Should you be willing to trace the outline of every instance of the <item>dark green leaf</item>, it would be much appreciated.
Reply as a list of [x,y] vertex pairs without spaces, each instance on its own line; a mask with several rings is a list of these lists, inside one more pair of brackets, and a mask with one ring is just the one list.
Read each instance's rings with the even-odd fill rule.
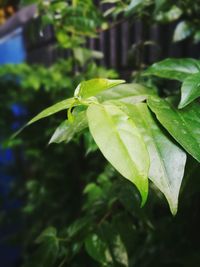
[[85,241],[85,247],[88,254],[97,261],[104,265],[106,264],[112,263],[112,258],[109,251],[107,244],[96,234],[91,234]]
[[156,115],[157,118],[160,122],[183,148],[197,160],[200,161],[200,133],[199,129],[200,121],[200,114],[199,103],[194,102],[189,105],[185,108],[179,111],[173,104],[166,100],[160,98],[150,97],[148,100],[148,104],[151,109]]
[[181,59],[177,59],[169,58],[154,64],[144,72],[148,75],[153,75],[164,78],[170,79],[174,79],[178,80],[183,81],[189,76],[194,73],[198,73],[200,70],[200,61],[198,60],[193,59],[189,58]]
[[101,104],[91,104],[87,110],[87,114],[89,126],[90,131],[93,137],[99,148],[109,162],[126,178],[135,184],[140,192],[142,197],[142,206],[145,202],[147,197],[148,191],[148,181],[147,176],[149,168],[149,156],[146,147],[142,138],[138,130],[134,124],[124,112],[123,112],[117,107],[111,104],[99,105]]
[[179,106],[179,108],[183,108],[184,107],[200,96],[200,72],[195,74],[194,74],[185,79],[185,80],[182,85],[181,90],[181,100]]

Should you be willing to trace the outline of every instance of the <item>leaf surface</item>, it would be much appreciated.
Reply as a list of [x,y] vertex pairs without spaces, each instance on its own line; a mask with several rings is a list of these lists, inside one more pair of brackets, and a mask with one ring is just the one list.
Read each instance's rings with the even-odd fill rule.
[[41,112],[27,123],[27,125],[29,125],[39,120],[52,115],[62,110],[67,109],[73,104],[74,100],[74,98],[70,98],[65,100],[64,100],[57,103],[47,108]]
[[174,138],[183,148],[197,160],[200,162],[200,126],[199,128],[200,122],[200,114],[199,103],[194,102],[189,105],[183,109],[179,110],[173,105],[172,101],[168,101],[160,98],[150,97],[147,102],[151,110],[155,113],[157,118],[160,122]]
[[81,112],[75,115],[73,121],[66,120],[60,124],[54,133],[49,142],[49,144],[52,143],[58,143],[63,142],[63,141],[67,143],[72,140],[76,133],[78,133],[85,129],[87,126],[86,112],[84,111]]
[[200,72],[195,74],[194,74],[185,79],[185,80],[182,85],[181,90],[181,100],[179,106],[179,108],[183,108],[184,107],[200,96]]
[[81,82],[76,89],[74,95],[77,97],[87,98],[96,95],[102,91],[107,90],[115,86],[125,82],[124,80],[111,80],[107,79],[97,78],[98,79],[93,79],[86,81]]
[[98,104],[93,104],[88,107],[87,113],[89,128],[92,135],[99,148],[105,157],[123,176],[129,180],[134,183],[140,192],[142,197],[142,206],[145,202],[147,197],[148,191],[148,181],[147,176],[149,168],[149,155],[143,140],[137,128],[127,115],[123,112],[117,107],[113,105],[109,104],[102,105]]
[[150,157],[150,164],[149,177],[151,180],[159,189],[165,196],[169,204],[172,214],[176,214],[177,210],[178,202],[178,197],[182,180],[184,174],[184,170],[186,161],[186,153],[170,140],[164,133],[157,124],[154,119],[146,104],[144,103],[140,103],[133,105],[125,105],[128,109],[130,115],[133,120],[143,136],[147,146]]
[[187,77],[194,73],[196,73],[200,72],[200,62],[199,60],[191,59],[192,58],[176,59],[171,58],[155,63],[149,68],[145,71],[145,75],[153,75],[164,78],[171,79],[175,79],[180,81],[184,81]]
[[143,101],[147,99],[148,95],[154,95],[155,93],[156,92],[152,89],[139,84],[133,83],[129,84],[127,84],[119,85],[114,88],[112,88],[101,93],[96,96],[100,102],[102,102],[110,100],[118,100],[125,103],[135,103]]

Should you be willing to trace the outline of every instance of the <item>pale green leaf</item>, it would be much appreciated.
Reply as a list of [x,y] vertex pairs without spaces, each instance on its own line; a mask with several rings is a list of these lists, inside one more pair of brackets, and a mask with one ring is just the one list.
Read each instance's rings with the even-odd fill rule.
[[200,126],[199,128],[200,122],[200,114],[199,103],[194,102],[189,105],[182,110],[178,110],[173,104],[166,100],[160,98],[150,97],[148,100],[148,105],[155,114],[157,118],[160,122],[174,138],[183,148],[197,160],[200,162]]
[[173,37],[173,41],[176,42],[181,41],[185,39],[191,35],[192,33],[192,29],[190,24],[186,21],[182,21],[180,22],[179,22],[175,29]]
[[81,82],[78,86],[75,91],[75,97],[79,97],[86,98],[97,95],[99,93],[102,91],[107,90],[113,87],[125,82],[124,80],[112,80],[100,78],[95,78],[97,79],[93,79],[86,81]]
[[41,112],[27,123],[27,125],[29,125],[39,120],[52,115],[62,110],[67,109],[72,105],[73,105],[73,103],[75,104],[74,98],[70,98],[65,100],[64,100],[53,105],[47,108]]
[[185,80],[182,85],[181,90],[181,100],[179,106],[179,108],[183,108],[184,107],[200,96],[200,72],[195,74],[194,74],[190,76],[186,79]]
[[85,111],[81,111],[80,113],[74,115],[73,121],[66,120],[60,124],[54,133],[49,142],[49,144],[52,143],[58,143],[63,142],[63,141],[67,143],[72,140],[75,135],[76,134],[80,132],[86,128],[88,124],[87,123],[86,113]]
[[101,93],[96,96],[99,101],[102,102],[110,100],[117,100],[121,102],[130,103],[135,103],[143,101],[147,99],[148,95],[154,95],[155,93],[156,92],[152,89],[139,84],[133,83],[129,84],[127,84],[119,85],[114,88],[112,88]]
[[130,118],[123,112],[117,107],[111,104],[99,105],[101,104],[91,104],[87,110],[87,114],[89,126],[90,131],[93,137],[99,148],[105,157],[123,176],[129,180],[134,183],[140,192],[142,197],[142,206],[145,202],[147,197],[148,191],[148,181],[147,176],[149,168],[149,157],[147,149],[141,136],[137,128]]
[[77,104],[74,99],[75,98],[71,98],[64,100],[53,105],[45,109],[37,115],[32,119],[24,126],[11,136],[14,138],[26,127],[39,120],[52,115],[62,110],[70,108],[72,105],[76,106]]
[[112,4],[120,2],[120,0],[105,0],[101,1],[101,4],[106,4],[107,3]]
[[139,103],[134,105],[126,104],[126,108],[127,108],[131,117],[143,136],[150,156],[150,164],[149,177],[152,181],[160,190],[165,196],[169,204],[172,214],[176,214],[177,210],[178,202],[178,197],[181,184],[184,173],[184,169],[186,161],[186,153],[182,150],[170,139],[166,135],[160,128],[155,121],[153,117],[147,107],[146,103]]

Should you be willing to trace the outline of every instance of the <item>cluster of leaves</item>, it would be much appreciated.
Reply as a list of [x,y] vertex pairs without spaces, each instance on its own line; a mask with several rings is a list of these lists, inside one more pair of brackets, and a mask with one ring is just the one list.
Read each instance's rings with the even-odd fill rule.
[[[179,106],[182,110],[178,110],[175,106],[177,99],[175,98],[162,99],[152,91],[136,84],[124,85],[111,89],[110,88],[124,82],[120,80],[113,80],[95,79],[80,83],[75,92],[73,98],[66,99],[43,111],[29,122],[28,125],[40,119],[51,115],[64,109],[68,109],[68,119],[59,126],[49,142],[58,142],[64,141],[69,142],[74,134],[83,130],[89,125],[90,131],[95,141],[105,157],[123,176],[134,183],[137,187],[141,194],[142,200],[142,205],[145,203],[148,192],[148,176],[164,194],[169,202],[170,208],[173,214],[177,212],[178,197],[186,161],[186,154],[173,142],[169,139],[156,122],[149,109],[155,114],[158,120],[182,147],[197,160],[200,161],[199,148],[199,137],[198,133],[199,113],[198,103],[193,101],[199,97],[199,83],[198,79],[199,71],[199,61],[185,58],[180,66],[180,60],[172,60],[168,59],[163,62],[155,63],[145,74],[147,75],[152,74],[167,78],[171,75],[171,79],[185,79],[181,88],[182,92],[181,100]],[[176,166],[177,172],[175,172],[174,163]],[[193,69],[194,74],[191,73]]]
[[[161,98],[155,90],[145,84],[125,84],[120,80],[107,80],[106,77],[116,78],[116,73],[97,66],[93,59],[100,59],[103,55],[96,51],[90,51],[84,47],[86,37],[94,37],[100,31],[108,27],[103,17],[95,7],[94,1],[85,0],[65,1],[23,1],[23,3],[39,3],[39,8],[44,24],[53,24],[57,38],[61,46],[70,50],[71,58],[52,65],[49,69],[39,66],[29,66],[24,64],[17,66],[5,66],[0,69],[2,88],[10,88],[1,92],[2,98],[0,106],[5,115],[4,121],[0,121],[2,129],[7,129],[6,125],[12,123],[7,119],[12,102],[17,102],[26,107],[30,117],[46,106],[65,98],[60,102],[45,110],[28,123],[29,124],[60,111],[60,116],[55,116],[35,127],[30,126],[23,133],[23,142],[17,137],[24,154],[14,173],[25,179],[15,185],[15,195],[24,200],[21,209],[24,224],[18,234],[19,243],[23,244],[23,267],[80,266],[111,266],[115,267],[140,266],[199,266],[200,261],[195,228],[199,223],[198,195],[200,191],[198,180],[200,152],[198,89],[199,61],[190,59],[178,60],[169,59],[155,64],[144,73],[144,79],[154,76],[161,78],[174,79],[181,82],[181,99],[178,106],[179,96]],[[145,1],[105,0],[99,2],[103,5],[112,4],[104,15],[125,16],[125,19],[140,17],[159,22],[169,22],[184,18],[191,8],[196,8],[191,1],[176,1],[176,7],[174,1]],[[179,212],[175,218],[170,217],[163,200],[163,195],[167,199],[172,213],[176,214],[181,184],[183,193],[180,197]],[[49,143],[64,143],[60,145],[46,147],[46,140],[53,133]],[[141,210],[140,205],[145,203],[148,192],[150,198]],[[67,99],[78,84],[73,97]],[[186,222],[185,217],[190,218],[190,225]],[[95,77],[105,77],[82,82]],[[107,164],[102,154],[113,166]],[[191,236],[191,232],[188,228],[194,229]],[[140,197],[135,187],[140,191]],[[56,124],[57,128],[53,134]]]
[[180,0],[172,1],[174,0],[163,0],[159,1],[155,0],[130,0],[125,1],[115,0],[106,0],[102,3],[109,3],[113,5],[105,12],[105,16],[111,15],[115,18],[117,18],[119,14],[123,14],[127,19],[132,18],[140,18],[149,22],[149,21],[157,23],[167,23],[178,22],[175,29],[173,39],[175,42],[184,40],[189,37],[193,37],[194,42],[199,42],[200,38],[199,28],[200,24],[199,15],[200,9],[198,3],[194,3],[192,0],[188,0],[184,1]]
[[[68,119],[60,124],[51,138],[50,143],[69,142],[78,134],[85,132],[88,126],[92,136],[106,159],[119,171],[118,175],[110,165],[105,168],[104,172],[93,181],[86,183],[83,192],[85,199],[81,208],[80,218],[76,220],[64,230],[58,233],[56,229],[51,227],[46,229],[39,238],[38,250],[31,256],[36,260],[44,245],[46,254],[41,258],[42,266],[46,266],[47,262],[52,266],[57,263],[61,262],[61,266],[68,264],[75,267],[78,263],[78,258],[84,251],[102,266],[132,266],[146,262],[141,260],[142,255],[147,254],[148,246],[153,248],[158,241],[155,237],[154,230],[155,220],[152,204],[153,197],[152,193],[146,210],[140,208],[140,199],[131,182],[139,189],[143,205],[146,200],[148,189],[148,178],[152,181],[150,193],[154,192],[159,195],[158,188],[165,196],[174,215],[177,211],[178,199],[181,184],[185,171],[185,178],[190,177],[193,171],[198,173],[200,157],[199,115],[199,105],[196,100],[199,96],[198,85],[193,78],[193,86],[183,84],[189,79],[199,74],[199,61],[191,59],[169,59],[152,65],[143,75],[153,75],[164,78],[177,79],[183,82],[181,90],[182,97],[178,109],[177,104],[178,96],[160,98],[154,90],[138,84],[121,84],[125,81],[117,80],[95,79],[80,83],[74,93],[74,97],[62,101],[44,110],[31,120],[28,125],[64,109],[68,109]],[[154,266],[154,252],[144,266]],[[145,245],[139,243],[145,232]],[[185,85],[187,87],[187,97],[183,98]],[[161,223],[160,226],[164,232],[165,223]],[[130,181],[126,181],[120,177],[119,173]],[[173,222],[170,226],[170,231],[174,231]],[[186,166],[186,153],[189,157]],[[140,225],[134,223],[139,219]],[[137,254],[132,250],[138,249]],[[97,175],[95,170],[92,175]],[[177,220],[181,219],[181,214]],[[194,260],[198,259],[194,255]],[[169,225],[169,221],[165,221]]]

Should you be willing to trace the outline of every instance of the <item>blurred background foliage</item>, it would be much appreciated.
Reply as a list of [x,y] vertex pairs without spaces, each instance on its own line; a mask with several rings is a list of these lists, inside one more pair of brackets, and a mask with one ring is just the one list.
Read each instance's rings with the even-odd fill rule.
[[[48,24],[53,25],[58,44],[69,52],[70,57],[58,61],[48,68],[40,65],[29,65],[25,63],[17,65],[5,65],[0,67],[0,110],[1,116],[0,120],[2,147],[12,149],[15,157],[10,168],[4,167],[7,174],[16,177],[6,198],[1,199],[2,208],[0,215],[1,228],[16,224],[15,233],[8,234],[3,242],[20,245],[21,256],[16,266],[33,267],[57,267],[68,266],[72,267],[101,266],[159,267],[200,266],[198,226],[200,222],[199,202],[200,198],[199,167],[188,164],[188,172],[194,172],[191,180],[186,179],[191,174],[186,172],[180,198],[179,213],[173,218],[160,192],[152,184],[148,202],[141,210],[139,196],[133,185],[124,179],[108,165],[87,132],[79,133],[70,144],[47,145],[49,139],[59,122],[68,115],[64,112],[28,128],[15,139],[11,140],[7,138],[42,109],[60,100],[70,96],[80,81],[96,77],[116,78],[121,76],[116,71],[99,65],[103,53],[86,48],[85,43],[88,37],[98,38],[100,33],[124,21],[131,22],[138,17],[146,23],[172,23],[177,20],[177,26],[174,33],[174,41],[179,41],[191,36],[195,41],[199,41],[200,33],[199,20],[200,3],[189,0],[181,1],[163,0],[159,1],[147,0],[101,0],[101,7],[107,8],[99,8],[93,0],[53,1],[28,1],[22,0],[21,5],[38,3],[38,13],[41,18],[41,28]],[[160,81],[152,80],[144,80],[138,73],[129,79],[161,86]],[[6,209],[5,202],[17,199],[18,203],[11,209]],[[133,69],[140,72],[144,58],[140,57],[138,69]],[[174,84],[172,90],[177,89]],[[146,39],[142,44],[144,47]]]

